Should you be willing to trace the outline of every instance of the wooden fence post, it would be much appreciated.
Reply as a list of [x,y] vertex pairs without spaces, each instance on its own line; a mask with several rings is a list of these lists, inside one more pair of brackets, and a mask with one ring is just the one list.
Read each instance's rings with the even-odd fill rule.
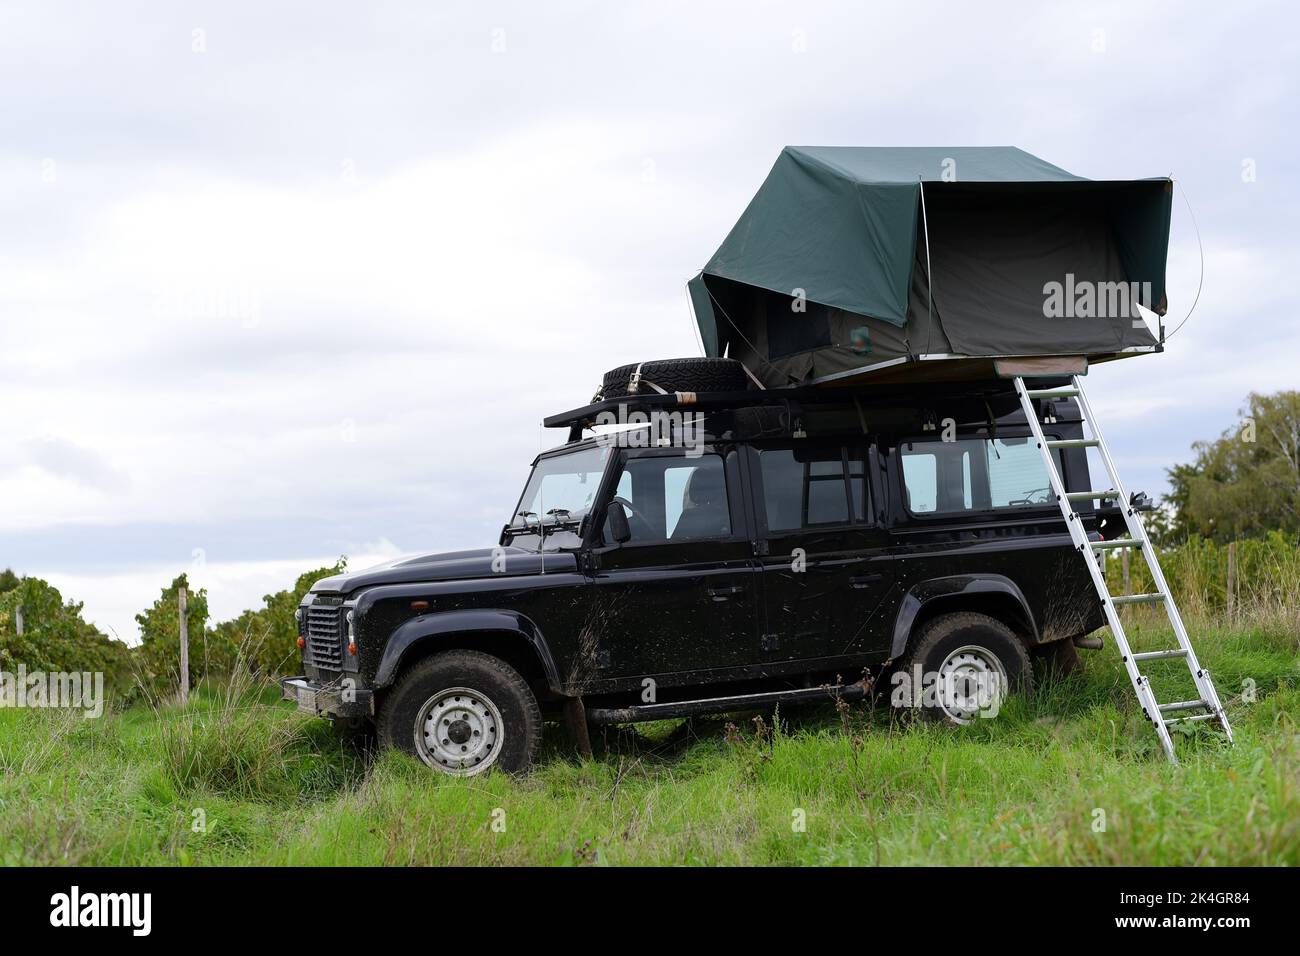
[[183,708],[188,702],[189,686],[189,656],[187,622],[187,589],[182,586],[178,592],[179,634],[180,650],[180,702]]
[[1227,596],[1227,608],[1229,624],[1235,622],[1236,608],[1237,571],[1236,566],[1236,541],[1228,543],[1227,566],[1227,582],[1226,586]]
[[22,636],[24,632],[24,622],[23,609],[19,605],[16,609],[15,619],[16,633],[18,636]]

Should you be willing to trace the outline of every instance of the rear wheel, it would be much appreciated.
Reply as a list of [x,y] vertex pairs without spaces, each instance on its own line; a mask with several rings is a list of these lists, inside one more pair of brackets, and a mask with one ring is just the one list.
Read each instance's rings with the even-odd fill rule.
[[916,708],[928,719],[964,725],[982,717],[995,717],[1008,693],[1032,691],[1033,673],[1025,646],[1004,623],[986,615],[972,612],[944,614],[925,623],[891,676],[891,704]]
[[534,694],[517,671],[499,659],[476,651],[452,650],[422,660],[403,676],[382,705],[378,720],[380,742],[411,754],[433,769],[456,776],[475,776],[495,766],[511,774],[522,774],[529,770],[541,739],[542,717]]

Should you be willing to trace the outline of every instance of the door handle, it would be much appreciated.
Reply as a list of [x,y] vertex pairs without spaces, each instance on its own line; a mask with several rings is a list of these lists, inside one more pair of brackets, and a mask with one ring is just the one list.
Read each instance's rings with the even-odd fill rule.
[[851,576],[849,580],[852,586],[856,589],[860,589],[865,588],[883,579],[884,575],[881,573],[873,573],[871,574],[859,575]]
[[742,585],[729,586],[710,587],[705,590],[713,601],[718,602],[726,601],[730,596],[740,594],[746,590]]

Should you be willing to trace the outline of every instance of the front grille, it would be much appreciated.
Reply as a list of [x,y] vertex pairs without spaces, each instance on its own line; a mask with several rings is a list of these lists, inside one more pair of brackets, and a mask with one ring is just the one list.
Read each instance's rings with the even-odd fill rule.
[[306,608],[305,640],[312,664],[318,667],[340,668],[342,659],[343,623],[343,606],[311,605]]

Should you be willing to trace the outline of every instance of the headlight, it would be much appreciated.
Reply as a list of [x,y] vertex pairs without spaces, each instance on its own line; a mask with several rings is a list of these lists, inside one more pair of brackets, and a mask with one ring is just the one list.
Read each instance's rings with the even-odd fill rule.
[[349,610],[346,614],[348,645],[347,649],[350,656],[356,656],[357,649],[355,633],[354,614],[354,610]]

